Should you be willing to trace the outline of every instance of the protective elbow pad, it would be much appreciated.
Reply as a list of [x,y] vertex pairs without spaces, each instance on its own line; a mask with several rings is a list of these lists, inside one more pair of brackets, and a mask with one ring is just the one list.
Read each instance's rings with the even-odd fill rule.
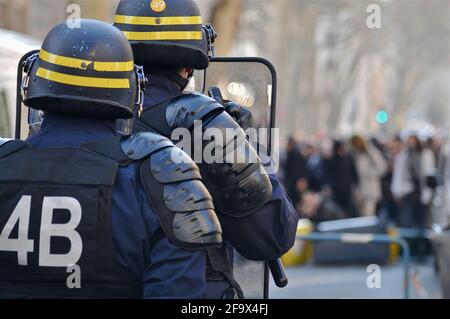
[[[223,144],[216,141],[206,141],[202,146],[203,151],[207,146],[212,149],[223,146],[223,158],[219,161],[212,161],[208,163],[203,159],[202,163],[197,165],[200,167],[203,179],[214,200],[216,207],[220,212],[235,217],[243,217],[253,213],[270,199],[272,195],[272,185],[255,150],[247,140],[244,132],[231,116],[226,112],[224,107],[215,100],[201,94],[186,94],[164,102],[153,108],[144,111],[140,120],[147,126],[156,130],[169,138],[173,130],[177,128],[185,128],[193,131],[194,121],[202,121],[203,131],[210,128],[220,130],[225,140]],[[227,136],[227,129],[234,129],[238,136]],[[229,154],[233,154],[238,160],[231,160]],[[194,146],[199,141],[193,141]],[[247,162],[246,159],[254,159]]]
[[122,141],[122,149],[132,160],[145,159],[141,165],[141,180],[143,184],[148,198],[159,217],[162,228],[167,236],[179,246],[185,249],[200,249],[211,246],[222,244],[222,230],[214,209],[212,197],[203,183],[198,166],[192,161],[188,155],[178,148],[168,139],[154,133],[140,133]]
[[[223,144],[214,139],[205,142],[203,149],[207,147],[211,149],[223,147],[222,156],[222,160],[209,164],[204,161],[199,165],[204,179],[215,201],[217,208],[222,212],[230,215],[234,217],[244,217],[253,213],[271,199],[272,195],[272,186],[269,178],[262,165],[259,157],[256,151],[246,138],[245,133],[233,119],[230,115],[225,112],[221,112],[207,122],[203,129],[206,130],[210,128],[218,129],[222,131],[224,139]],[[233,129],[234,134],[227,134],[227,130]]]

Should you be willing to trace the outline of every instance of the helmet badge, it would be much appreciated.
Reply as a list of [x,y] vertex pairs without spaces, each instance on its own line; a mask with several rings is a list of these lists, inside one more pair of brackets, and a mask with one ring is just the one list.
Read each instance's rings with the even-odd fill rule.
[[163,0],[152,0],[150,4],[151,9],[155,12],[159,12],[157,13],[164,11],[166,8],[166,2]]

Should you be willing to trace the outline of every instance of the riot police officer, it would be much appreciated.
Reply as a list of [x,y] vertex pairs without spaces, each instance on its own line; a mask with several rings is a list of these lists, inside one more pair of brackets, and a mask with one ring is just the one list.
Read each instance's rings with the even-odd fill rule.
[[[202,131],[212,128],[223,130],[230,129],[240,129],[238,124],[226,111],[223,105],[202,94],[183,94],[194,71],[205,69],[209,66],[207,42],[204,35],[199,8],[194,0],[167,0],[163,1],[141,0],[136,1],[122,0],[118,7],[115,18],[115,26],[121,29],[132,45],[136,63],[143,66],[149,81],[145,96],[144,109],[135,126],[135,132],[154,131],[170,138],[174,129],[182,127],[193,130],[194,121],[202,120]],[[268,261],[278,258],[292,246],[294,240],[298,217],[296,212],[276,177],[264,173],[259,160],[255,163],[235,163],[224,161],[208,164],[204,162],[199,164],[205,182],[213,197],[226,241],[245,257],[252,260]],[[243,296],[241,289],[234,279],[231,265],[233,261],[231,249],[226,255],[225,250],[209,249],[208,256],[206,297],[215,298]],[[256,150],[244,139],[233,150],[238,153],[253,154]],[[215,141],[206,142],[204,147],[211,146]]]
[[[71,28],[64,22],[53,28],[47,36],[39,53],[30,56],[23,67],[27,75],[22,83],[24,103],[33,110],[44,111],[44,118],[41,130],[26,141],[0,140],[0,298],[30,297],[133,298],[196,298],[204,296],[205,247],[221,244],[221,230],[210,195],[204,186],[197,165],[168,139],[153,133],[143,133],[131,136],[119,135],[116,130],[116,119],[132,119],[135,107],[142,98],[140,88],[143,84],[143,74],[134,64],[130,44],[119,30],[103,22],[81,19],[80,28]],[[184,159],[177,165],[171,160],[174,154]]]

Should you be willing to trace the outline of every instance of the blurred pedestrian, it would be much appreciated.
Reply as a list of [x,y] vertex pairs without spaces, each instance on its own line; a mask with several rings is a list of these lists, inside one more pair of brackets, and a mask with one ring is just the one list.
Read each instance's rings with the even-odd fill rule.
[[358,177],[354,161],[351,155],[347,151],[343,142],[341,141],[335,141],[333,145],[333,152],[330,158],[324,160],[324,170],[325,174],[324,179],[325,187],[330,191],[335,202],[344,209],[348,217],[355,217],[356,215],[352,194],[354,189],[358,184]]
[[380,210],[387,212],[389,220],[395,223],[397,221],[398,217],[399,206],[392,192],[391,185],[392,185],[394,164],[396,158],[401,151],[402,147],[402,141],[400,136],[396,136],[389,140],[388,140],[384,146],[385,152],[385,157],[387,164],[387,170],[381,181],[382,187],[382,200]]
[[366,142],[361,136],[356,135],[351,138],[351,145],[358,177],[358,187],[356,192],[358,213],[361,216],[375,216],[377,205],[382,196],[381,189],[381,180],[387,169],[387,164],[381,152],[371,143]]
[[432,136],[430,137],[428,137],[425,143],[425,148],[426,148],[432,151],[432,152],[434,156],[436,162],[439,157],[439,156],[442,144],[440,140],[439,139]]
[[315,192],[321,192],[323,185],[323,174],[324,176],[323,167],[323,162],[322,157],[319,151],[315,145],[311,144],[307,144],[305,147],[306,166],[308,185],[308,190]]
[[320,193],[306,192],[303,197],[299,210],[301,213],[302,217],[310,219],[315,225],[320,222],[341,219],[345,218],[345,213],[342,208],[329,197],[321,194]]
[[301,197],[301,193],[306,190],[307,186],[306,161],[300,151],[300,147],[299,146],[294,138],[290,137],[288,141],[287,148],[287,154],[285,163],[284,168],[285,184],[287,191],[288,196],[290,197],[295,206],[300,201]]
[[395,159],[391,189],[394,195],[399,202],[400,207],[398,219],[398,226],[405,227],[421,228],[425,226],[426,218],[426,207],[431,200],[432,192],[425,184],[426,178],[435,168],[435,161],[433,153],[430,149],[424,148],[417,136],[411,134],[402,150]]

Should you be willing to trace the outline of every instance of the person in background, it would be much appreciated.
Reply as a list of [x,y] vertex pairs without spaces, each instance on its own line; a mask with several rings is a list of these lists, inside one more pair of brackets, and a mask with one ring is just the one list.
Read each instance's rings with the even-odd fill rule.
[[307,144],[305,147],[307,177],[308,183],[308,189],[314,192],[321,192],[323,185],[323,162],[322,157],[317,147],[313,144]]
[[431,136],[432,137],[428,137],[425,143],[426,148],[431,150],[432,151],[436,161],[437,161],[438,157],[439,157],[440,151],[442,144],[441,140],[435,137]]
[[402,139],[398,136],[396,136],[386,142],[384,146],[385,152],[385,157],[387,165],[387,169],[385,174],[382,178],[381,182],[382,186],[382,200],[380,210],[387,212],[388,218],[391,221],[395,223],[397,221],[399,208],[398,203],[395,198],[392,192],[391,187],[393,176],[393,169],[396,156],[399,154],[402,148]]
[[333,144],[333,151],[331,157],[325,160],[324,166],[325,170],[325,186],[331,193],[335,202],[344,209],[348,218],[355,217],[356,214],[353,202],[353,198],[352,194],[354,189],[358,184],[358,177],[353,157],[347,152],[344,142],[336,140]]
[[381,179],[387,170],[387,164],[380,151],[370,143],[367,143],[360,135],[355,135],[350,140],[357,172],[359,179],[359,186],[356,192],[358,212],[359,216],[375,216],[377,205],[382,196],[381,189]]
[[432,191],[425,185],[426,176],[434,170],[435,166],[435,161],[433,153],[430,149],[424,148],[416,135],[412,135],[408,137],[406,144],[395,159],[391,189],[400,206],[398,220],[398,226],[403,227],[407,227],[420,228],[424,227],[426,220],[426,207],[431,200]]
[[302,154],[301,155],[300,149],[296,141],[293,137],[290,137],[288,141],[287,148],[287,154],[284,169],[285,183],[288,195],[294,204],[294,206],[300,202],[301,198],[301,193],[308,187],[306,168],[306,161]]
[[304,194],[299,210],[303,218],[308,218],[315,224],[325,221],[329,221],[334,220],[341,219],[345,218],[345,213],[343,209],[337,204],[328,196],[319,193],[309,192],[309,191]]

